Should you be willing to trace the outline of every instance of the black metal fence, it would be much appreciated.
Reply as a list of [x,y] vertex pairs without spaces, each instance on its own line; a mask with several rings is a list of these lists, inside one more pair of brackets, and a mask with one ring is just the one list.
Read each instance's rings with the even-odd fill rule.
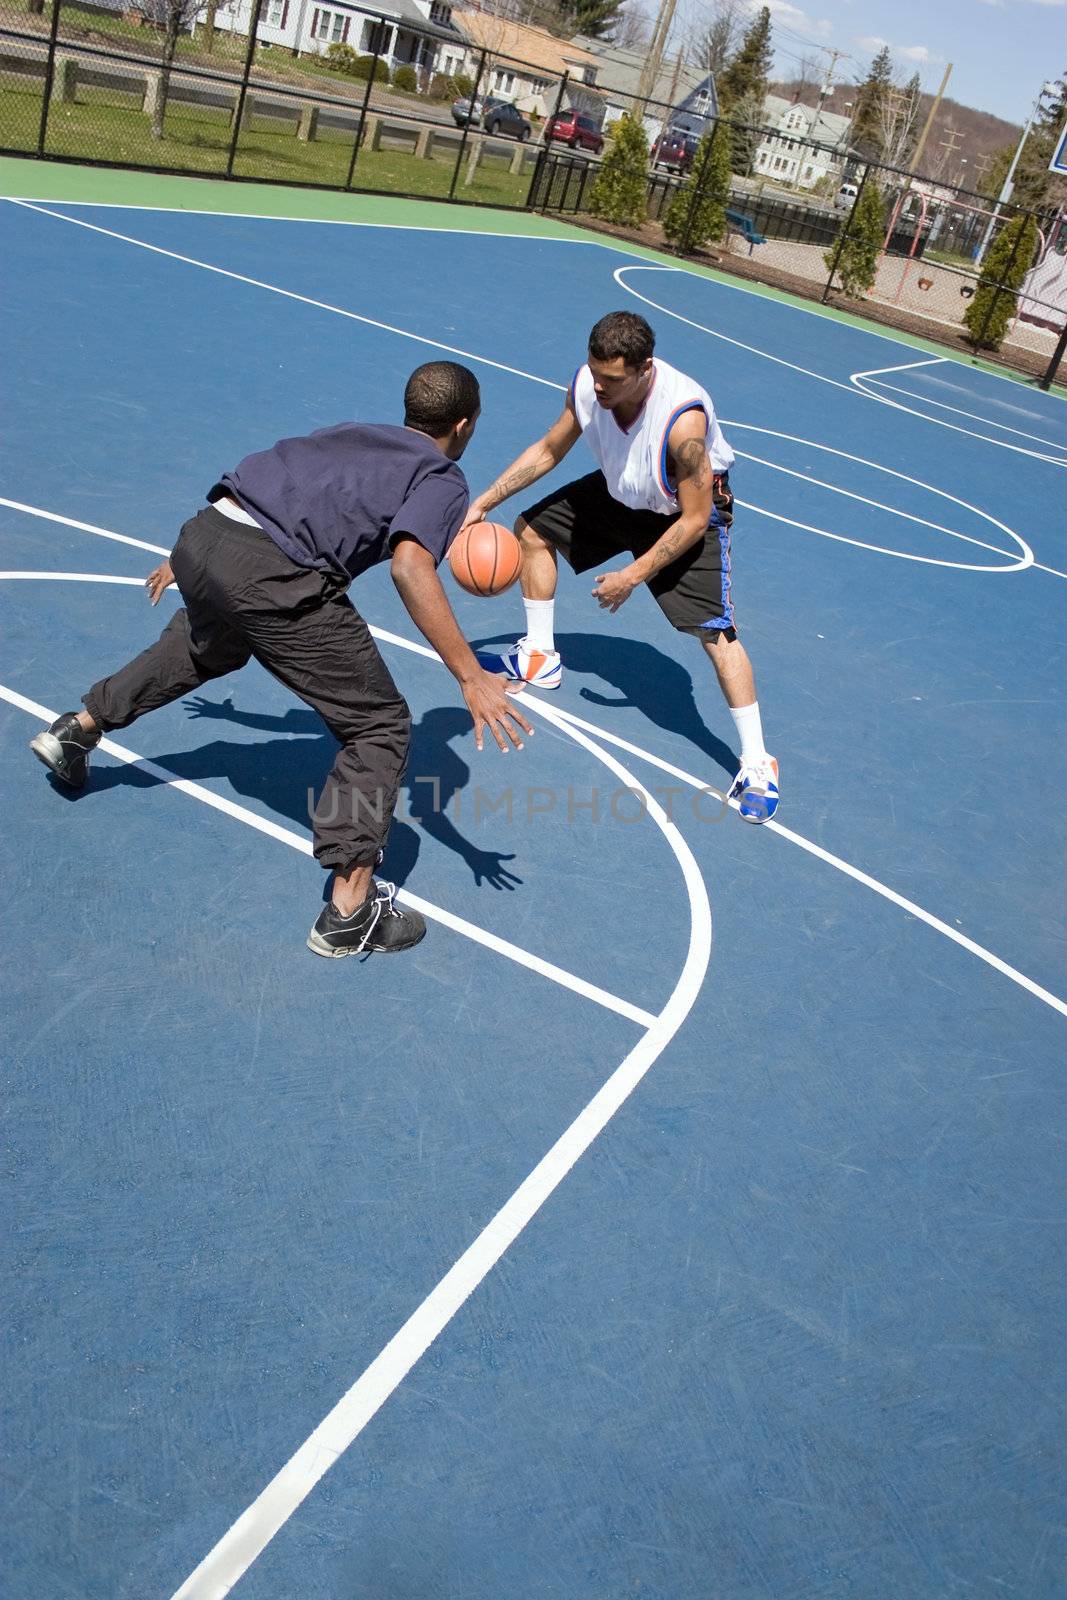
[[[275,0],[107,0],[0,0],[0,151],[49,159],[545,211],[589,221],[602,141],[622,110],[639,116],[651,141],[680,118],[670,105],[539,68],[440,26],[416,26],[377,11],[342,13]],[[689,114],[684,124],[730,141],[730,175],[718,237],[706,242],[686,231],[672,246],[681,255],[711,254],[726,268],[822,301],[846,299],[879,321],[987,352],[1052,384],[1062,362],[1067,310],[1067,215],[1027,214],[948,184],[920,182],[898,169],[857,160],[846,147],[807,140],[792,127],[747,127]],[[673,170],[649,160],[643,243],[663,245],[659,226],[692,165],[697,140],[691,138]],[[545,134],[553,115],[569,106],[592,117],[595,132],[576,150]],[[527,108],[520,120],[493,116],[494,94]]]

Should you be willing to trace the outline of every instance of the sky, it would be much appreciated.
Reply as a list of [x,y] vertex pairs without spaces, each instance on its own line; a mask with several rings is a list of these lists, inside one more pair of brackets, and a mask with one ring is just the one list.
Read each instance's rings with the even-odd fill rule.
[[[886,42],[901,81],[918,69],[923,89],[936,92],[947,62],[954,63],[946,94],[962,103],[1022,125],[1043,82],[1067,74],[1067,0],[810,0],[745,0],[754,13],[765,2],[771,10],[776,55],[774,73],[780,80],[798,74],[798,57],[816,56],[825,69],[831,47],[850,56],[835,63],[835,82],[865,77],[873,54]],[[696,29],[714,13],[714,0],[678,0],[678,26]],[[654,0],[646,0],[642,9],[656,10]]]

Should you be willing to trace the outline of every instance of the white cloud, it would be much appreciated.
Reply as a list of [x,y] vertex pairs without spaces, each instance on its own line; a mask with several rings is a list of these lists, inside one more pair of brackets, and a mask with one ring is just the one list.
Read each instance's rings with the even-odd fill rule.
[[748,7],[751,12],[757,13],[765,3],[771,13],[773,21],[779,22],[782,26],[813,39],[829,37],[833,30],[829,20],[812,18],[802,9],[786,0],[748,0]]
[[[925,45],[912,45],[906,46],[894,45],[879,36],[865,36],[857,39],[857,45],[873,54],[884,48],[888,48],[892,56],[921,65],[939,62],[944,58],[932,52]],[[1039,0],[1040,4],[1046,0]],[[1060,0],[1053,0],[1054,4]]]

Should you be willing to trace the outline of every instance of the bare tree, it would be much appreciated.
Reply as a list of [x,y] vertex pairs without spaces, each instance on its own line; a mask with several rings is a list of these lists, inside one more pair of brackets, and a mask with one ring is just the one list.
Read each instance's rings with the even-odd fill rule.
[[160,64],[160,85],[152,107],[151,136],[156,139],[164,138],[164,117],[171,72],[180,34],[189,30],[203,8],[207,0],[141,0],[141,9],[164,33]]
[[694,59],[702,69],[717,77],[723,72],[730,59],[735,55],[750,16],[750,9],[745,0],[714,0],[710,23],[703,29],[699,48],[693,51]]
[[892,84],[882,96],[876,107],[876,130],[883,161],[889,166],[904,167],[913,148],[918,127],[920,92],[918,76],[916,74],[906,86]]
[[817,100],[822,78],[821,62],[813,55],[807,53],[801,56],[793,82],[797,98],[801,103],[809,104],[809,96]]
[[622,49],[635,50],[644,50],[651,41],[651,23],[649,18],[639,10],[627,5],[620,10],[613,23],[611,34],[611,43]]

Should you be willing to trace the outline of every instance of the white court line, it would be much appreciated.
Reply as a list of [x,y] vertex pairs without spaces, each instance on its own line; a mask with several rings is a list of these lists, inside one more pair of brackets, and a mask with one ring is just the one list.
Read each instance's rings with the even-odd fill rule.
[[[651,1027],[656,1020],[654,1015],[611,993],[403,889],[397,898],[423,915],[482,946],[645,1028]],[[168,787],[173,788],[234,819],[306,855],[313,856],[311,839],[269,820],[191,780],[183,779],[168,769],[105,737],[97,748],[125,764],[135,766]],[[0,684],[0,699],[50,725],[60,714]],[[109,580],[99,575],[90,581],[141,582],[127,579]]]
[[101,574],[94,574],[48,571],[0,571],[0,580],[61,580],[93,583],[122,584],[143,587],[145,580],[140,578],[124,577]]
[[[881,374],[893,372],[904,369],[893,366],[850,374],[850,383],[856,392],[878,403],[974,439],[1059,467],[1067,467],[1067,457],[1060,455],[1050,455],[971,428],[962,427],[943,418],[932,416],[915,406],[906,405],[868,387],[864,380],[877,380]],[[985,419],[990,426],[996,426],[991,419]],[[878,389],[890,386],[878,384]],[[917,400],[921,397],[912,395]]]
[[[1067,1015],[1067,1004],[983,947],[961,935],[949,925],[874,878],[791,830],[785,830],[778,822],[763,824],[787,838],[796,845],[919,918],[1051,1006]],[[565,718],[595,735],[684,778],[698,787],[714,792],[711,785],[703,783],[636,746],[628,744],[593,724],[584,723],[567,713]],[[384,641],[434,659],[440,659],[430,647],[412,642],[399,635],[371,626],[371,633]],[[58,518],[20,503],[20,509],[113,538],[120,537],[85,523],[73,523],[72,519]],[[805,525],[755,507],[748,507],[770,517],[800,527]],[[147,546],[156,553],[159,547]]]
[[[969,952],[1061,1014],[1067,1017],[1067,1002],[1047,990],[979,944],[888,886],[801,835],[773,819],[761,825],[764,829],[776,834],[902,909]],[[559,709],[556,714],[565,721],[594,733],[596,737],[644,760],[695,788],[708,789],[704,781],[652,753],[565,710]],[[530,702],[525,694],[521,699],[524,706]]]
[[[529,233],[503,232],[491,229],[455,228],[349,219],[278,216],[272,213],[257,213],[218,211],[206,208],[166,207],[117,202],[72,200],[52,200],[6,195],[0,199],[71,222],[79,220],[46,208],[56,205],[74,207],[139,211],[181,216],[192,215],[242,220],[277,221],[323,226],[372,229],[389,231],[455,234],[486,238],[500,238],[524,241],[538,240],[548,242],[591,246],[615,254],[633,255],[624,242]],[[780,305],[796,313],[831,322],[838,326],[856,326],[850,318],[843,319],[813,305],[798,303],[718,275],[710,276],[686,266],[672,266],[638,261],[637,268],[665,272],[676,272],[697,282],[710,283],[724,290]],[[869,399],[891,405],[895,404],[859,385],[846,384],[815,371],[785,361],[760,348],[727,337],[692,321],[690,325],[769,360],[776,361],[808,376],[849,392],[858,392]],[[973,370],[973,364],[948,353],[875,371],[903,370],[907,367],[943,363],[968,371]],[[870,337],[903,349],[916,349],[910,341],[876,326],[864,324],[856,330]],[[664,313],[686,323],[689,319],[642,296],[616,275],[620,287]],[[1018,384],[1019,380],[1011,375],[982,367],[982,371],[995,381]],[[949,427],[954,426],[915,410],[914,415],[922,420]],[[987,441],[1008,448],[1018,448],[994,438]],[[982,438],[971,430],[955,428],[966,435]],[[539,382],[547,382],[530,374],[521,374]],[[152,249],[141,241],[131,241]]]
[[86,522],[71,518],[14,500],[0,497],[0,506],[5,507],[66,526],[90,533],[115,542],[119,542],[157,554],[167,556],[171,553],[169,549],[128,536],[120,534]]
[[[535,242],[574,244],[612,250],[603,240],[520,231],[377,222],[359,219],[307,217],[190,207],[171,207],[109,201],[68,200],[45,197],[0,195],[0,199],[29,208],[43,208],[50,205],[70,206],[80,208],[135,211],[177,216],[202,216],[227,219],[304,224],[315,226],[425,233],[439,233]],[[385,198],[359,190],[351,192],[353,198]],[[625,253],[620,249],[612,253]]]
[[[887,389],[913,400],[921,400],[924,405],[931,405],[943,410],[951,411],[968,419],[996,427],[1004,432],[1029,440],[1033,443],[1047,445],[1050,449],[1065,452],[1062,459],[1067,463],[1067,446],[1055,440],[1048,440],[1043,437],[998,421],[989,416],[971,412],[964,407],[936,399],[931,396],[917,393],[879,378],[875,381],[878,389]],[[893,367],[878,370],[886,372],[898,372],[910,369]]]
[[[1023,455],[1062,466],[1067,465],[1066,461],[949,422],[904,405],[867,389],[856,380],[898,368],[873,369],[868,373],[852,374],[847,383],[780,357],[758,347],[724,334],[646,296],[626,281],[626,275],[634,272],[651,271],[671,273],[682,269],[653,266],[627,266],[617,270],[613,275],[619,286],[651,308],[701,332],[776,364],[838,389],[915,416],[922,420]],[[948,358],[936,357],[927,362],[909,362],[908,366],[932,364]]]
[[[698,950],[702,937],[694,894],[706,895],[700,874],[683,839],[677,838],[689,861],[682,861],[693,912],[693,934],[685,969],[661,1016],[574,1123],[346,1395],[176,1593],[174,1600],[222,1600],[286,1520],[372,1417],[541,1206],[636,1085],[683,1022],[701,986],[711,952],[710,905],[707,909],[706,948]],[[633,787],[641,788],[627,771],[578,733],[577,721],[568,730]],[[651,815],[658,811],[661,828],[672,827],[650,795],[646,797]],[[548,718],[567,728],[568,716],[557,712]],[[802,842],[788,830],[768,824],[785,837]],[[933,925],[964,943],[953,931],[931,919]],[[874,881],[848,868],[852,875],[874,887]],[[1067,1006],[1048,998],[1067,1014]],[[670,1033],[661,1039],[670,1018]],[[683,992],[687,979],[693,993]],[[818,846],[803,845],[822,855]]]
[[646,1034],[374,1360],[175,1593],[173,1600],[222,1600],[335,1462],[351,1445],[615,1115],[682,1026],[702,988],[712,948],[711,910],[703,878],[686,841],[653,797],[626,768],[551,708],[539,705],[536,710],[605,764],[625,785],[643,795],[650,816],[664,834],[681,867],[690,904],[691,934],[687,958],[672,994]]
[[335,314],[421,344],[447,351],[451,354],[557,389],[561,386],[511,366],[428,337],[422,336],[379,320],[192,257],[145,242],[110,229],[39,206],[16,200],[12,203],[93,232],[125,242],[147,251],[280,296],[287,299]]
[[[847,316],[837,315],[819,305],[807,303],[737,281],[724,273],[697,270],[690,266],[650,263],[623,240],[549,235],[467,227],[438,227],[428,224],[388,223],[359,219],[283,216],[272,213],[235,212],[205,208],[162,206],[125,202],[0,195],[0,200],[33,208],[60,205],[66,207],[140,211],[177,216],[200,216],[272,222],[276,221],[318,226],[405,232],[457,234],[489,239],[497,238],[583,245],[626,256],[660,271],[675,271],[698,282],[711,283],[727,292],[777,304],[795,313],[855,329],[869,337],[910,351],[919,348],[908,339],[881,326]],[[930,358],[970,371],[973,364],[961,357],[947,354]],[[1020,381],[1008,373],[982,368],[993,380],[1016,384]],[[353,191],[354,199],[381,198],[365,191]]]
[[[46,207],[30,205],[26,202],[15,201],[26,209],[35,210],[54,218],[127,243],[165,257],[278,294],[286,298],[341,315],[345,317],[451,353],[461,355],[465,358],[529,380],[560,392],[565,392],[566,386],[531,373],[426,337],[413,334],[388,324],[270,284],[161,247],[145,243],[130,236],[52,211]],[[953,563],[945,560],[897,551],[862,541],[843,535],[833,534],[809,524],[795,522],[797,527],[840,543],[844,543],[873,552],[921,563],[965,570],[978,570],[992,573],[1017,570],[1017,566],[1001,567],[977,567],[973,564]],[[850,393],[858,392],[848,385],[825,377],[810,370],[764,352],[721,334],[712,335],[764,356],[770,360]],[[1023,541],[1004,525],[974,506],[970,506],[944,491],[933,489],[932,492],[964,506],[986,520],[992,522],[1023,546]],[[648,270],[655,271],[672,271],[676,269],[653,267],[619,268],[614,276],[621,286],[641,299],[646,299],[623,282],[621,274],[628,271]],[[676,313],[668,311],[667,313],[705,332],[714,332]],[[838,491],[873,506],[879,504],[845,490]],[[779,522],[792,522],[792,520],[767,511],[765,515]],[[878,466],[879,470],[905,479],[905,474],[894,473],[892,469]],[[827,446],[815,446],[845,457],[848,452],[836,451]],[[1030,551],[1028,560],[1024,559],[1019,565],[1025,567],[1033,564],[1033,555]],[[745,428],[751,426],[733,421],[730,426]],[[13,502],[1,502],[13,505],[17,509],[31,509]],[[747,508],[763,511],[760,507],[750,506]],[[956,534],[960,539],[968,539],[966,535]],[[775,432],[771,430],[755,429],[752,431]],[[743,457],[745,453],[738,450],[737,454]],[[146,544],[145,548],[159,549]],[[907,517],[906,512],[896,514]],[[916,484],[916,479],[906,479]],[[851,457],[858,462],[862,458]],[[932,486],[919,485],[928,489]],[[651,306],[656,303],[647,301]],[[780,468],[784,472],[790,469]],[[819,480],[810,479],[813,483]],[[787,438],[792,436],[781,434]]]
[[961,570],[994,573],[1022,571],[1034,564],[1033,552],[1022,538],[998,519],[948,492],[937,488],[907,474],[846,451],[776,430],[724,419],[725,426],[779,438],[849,460],[910,484],[972,512],[1004,533],[1018,544],[1021,553],[1018,557],[974,538],[954,531],[814,477],[743,452],[738,453],[769,468],[804,480],[833,492],[1003,555],[1008,558],[1009,565],[982,566],[971,563],[961,563],[889,549],[818,529],[810,529],[827,537],[902,559]]
[[[642,797],[649,815],[661,830],[682,869],[690,908],[691,926],[688,953],[674,990],[658,1017],[642,1012],[534,958],[535,968],[640,1022],[648,1031],[608,1080],[359,1378],[176,1592],[174,1600],[222,1600],[335,1462],[353,1442],[540,1209],[651,1068],[685,1020],[702,987],[713,947],[711,910],[703,878],[686,841],[649,791],[622,765],[551,708],[538,705],[535,712],[553,722]],[[104,738],[100,748],[237,819],[310,855],[310,842],[262,819]],[[407,893],[400,895],[407,903],[508,955],[514,948]],[[0,685],[0,698],[47,723],[55,719],[54,712]],[[433,650],[387,635],[421,654],[437,657]]]

